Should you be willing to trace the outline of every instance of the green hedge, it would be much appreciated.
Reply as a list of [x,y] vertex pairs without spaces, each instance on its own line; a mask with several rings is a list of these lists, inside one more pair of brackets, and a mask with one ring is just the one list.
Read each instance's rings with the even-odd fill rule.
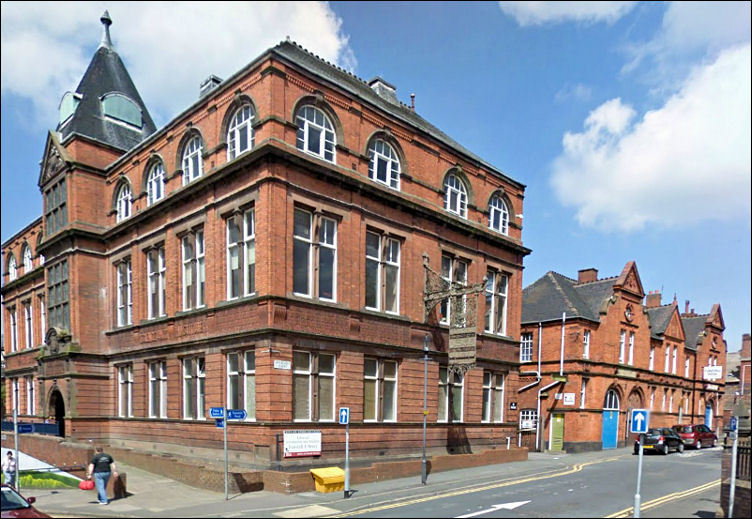
[[[46,472],[24,472],[20,474],[20,488],[78,488],[79,480],[65,475]],[[3,474],[2,479],[4,483],[5,478]]]

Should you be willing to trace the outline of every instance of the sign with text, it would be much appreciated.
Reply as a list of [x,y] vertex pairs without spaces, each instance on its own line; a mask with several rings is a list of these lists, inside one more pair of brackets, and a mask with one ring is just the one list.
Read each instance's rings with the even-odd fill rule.
[[291,368],[291,361],[287,360],[274,359],[273,365],[274,369],[283,370],[290,370]]
[[247,413],[245,410],[241,409],[230,409],[227,411],[228,417],[227,415],[228,420],[243,420],[247,418]]
[[210,410],[210,417],[213,418],[223,418],[224,416],[224,408],[222,407],[211,407]]
[[311,430],[297,430],[293,431],[284,431],[283,440],[283,452],[285,458],[292,457],[320,456],[322,448],[321,431]]
[[575,393],[564,393],[563,396],[563,405],[568,406],[574,406],[575,404]]
[[722,378],[723,370],[723,366],[705,366],[703,369],[703,378],[706,380],[717,380]]

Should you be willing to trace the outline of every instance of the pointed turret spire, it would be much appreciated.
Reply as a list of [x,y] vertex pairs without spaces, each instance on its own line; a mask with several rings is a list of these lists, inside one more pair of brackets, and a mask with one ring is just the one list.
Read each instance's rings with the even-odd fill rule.
[[107,10],[106,9],[104,13],[100,18],[101,23],[103,24],[103,28],[102,39],[100,43],[100,47],[104,47],[108,49],[112,49],[113,47],[110,36],[109,27],[112,24],[112,20]]

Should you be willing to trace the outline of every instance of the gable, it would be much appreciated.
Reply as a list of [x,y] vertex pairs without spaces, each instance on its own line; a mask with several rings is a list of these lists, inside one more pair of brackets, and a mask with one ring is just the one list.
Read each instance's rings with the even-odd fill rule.
[[66,150],[60,144],[54,133],[50,131],[46,142],[44,155],[42,160],[38,182],[40,188],[69,167],[71,160]]
[[714,304],[707,322],[711,326],[712,326],[721,330],[725,330],[725,324],[719,304]]
[[674,306],[674,310],[664,333],[664,335],[681,341],[685,341],[685,335],[680,316],[678,310]]
[[631,293],[641,298],[645,295],[636,265],[634,261],[630,261],[625,266],[621,274],[614,284],[615,287],[620,287],[621,289]]

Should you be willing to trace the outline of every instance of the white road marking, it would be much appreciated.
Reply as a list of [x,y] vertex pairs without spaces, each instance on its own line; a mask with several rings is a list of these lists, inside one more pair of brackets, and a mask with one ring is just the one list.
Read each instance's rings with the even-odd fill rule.
[[465,515],[457,516],[457,519],[464,519],[474,517],[480,515],[486,514],[492,512],[502,509],[512,510],[527,503],[532,502],[529,500],[526,501],[516,502],[493,505],[493,507],[489,509],[483,510]]
[[289,510],[274,513],[274,515],[281,517],[290,518],[313,517],[318,517],[331,516],[340,512],[338,510],[328,507],[317,505],[309,505],[311,506],[306,506]]

